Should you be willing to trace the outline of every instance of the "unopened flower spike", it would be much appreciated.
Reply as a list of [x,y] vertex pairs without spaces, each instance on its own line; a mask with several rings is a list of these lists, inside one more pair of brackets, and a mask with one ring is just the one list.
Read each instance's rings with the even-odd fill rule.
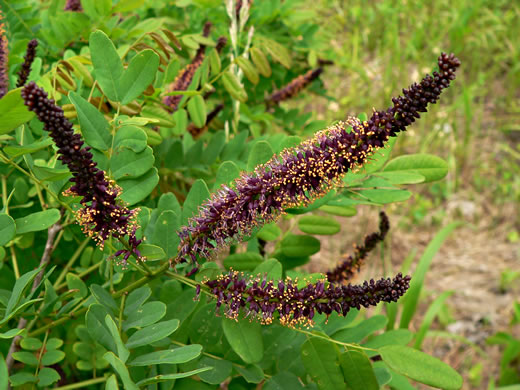
[[439,71],[427,76],[418,84],[414,83],[407,89],[403,89],[403,95],[393,98],[393,106],[384,111],[375,111],[369,120],[362,122],[355,118],[350,118],[315,134],[313,138],[305,141],[295,147],[286,149],[266,163],[259,166],[251,173],[242,173],[231,186],[223,185],[200,207],[197,215],[190,219],[189,225],[181,228],[179,232],[180,240],[178,256],[175,261],[190,259],[197,263],[197,257],[208,257],[214,249],[250,234],[253,229],[275,220],[288,208],[307,205],[341,184],[341,180],[348,171],[363,165],[374,152],[385,145],[389,138],[404,130],[425,112],[428,105],[437,101],[443,89],[447,87],[455,77],[455,71],[461,64],[453,54],[443,54],[438,59]]
[[24,57],[24,62],[22,65],[18,74],[17,88],[21,87],[25,85],[31,71],[31,67],[36,55],[36,47],[38,46],[38,42],[35,38],[28,43],[27,51]]
[[221,275],[216,279],[203,282],[210,290],[217,300],[216,305],[217,312],[222,306],[226,318],[237,319],[241,311],[248,317],[259,320],[263,324],[270,324],[277,318],[282,325],[291,327],[298,326],[313,326],[313,315],[323,313],[328,316],[334,312],[344,316],[353,308],[374,306],[381,302],[396,302],[409,288],[410,277],[399,274],[392,279],[370,280],[358,285],[342,285],[330,284],[323,280],[308,284],[299,289],[298,282],[287,278],[276,283],[260,277],[247,277],[237,271],[231,271],[227,274]]
[[82,12],[83,10],[81,3],[81,0],[67,0],[64,9],[65,11]]
[[323,67],[318,67],[318,68],[309,70],[309,71],[302,75],[300,75],[294,79],[281,89],[273,93],[266,101],[270,104],[278,104],[282,101],[286,100],[295,96],[313,81],[318,78],[323,71]]
[[64,115],[63,109],[56,105],[53,99],[49,99],[47,93],[33,82],[31,82],[22,88],[21,95],[27,108],[36,114],[38,118],[44,125],[44,130],[48,131],[58,149],[59,159],[68,167],[73,176],[70,181],[74,183],[64,194],[83,197],[80,202],[82,206],[76,213],[76,217],[85,234],[93,238],[101,248],[105,240],[111,236],[118,239],[128,235],[129,248],[116,252],[116,256],[122,255],[121,262],[124,266],[131,253],[135,255],[137,259],[143,260],[138,247],[141,242],[135,235],[137,227],[136,216],[139,209],[129,210],[124,203],[118,197],[121,193],[121,189],[111,180],[106,176],[105,172],[97,168],[97,163],[92,160],[91,148],[84,145],[81,135],[74,133],[72,124]]
[[[206,45],[200,45],[191,63],[181,70],[173,82],[167,87],[166,92],[168,93],[174,91],[183,91],[187,90],[191,83],[195,73],[202,63],[204,59]],[[168,106],[171,112],[177,111],[179,104],[183,97],[183,95],[173,95],[163,97],[163,103]],[[211,30],[212,24],[208,22],[204,25],[203,34],[204,37],[208,37]]]
[[327,272],[327,280],[332,283],[341,283],[350,280],[360,269],[368,253],[374,249],[377,244],[385,239],[390,227],[388,218],[385,213],[381,210],[380,217],[379,232],[373,233],[365,237],[364,244],[361,246],[355,246],[354,254],[346,257],[337,267],[332,270]]
[[3,22],[3,14],[0,9],[0,98],[7,94],[9,85],[8,74],[8,42],[5,29],[5,26]]

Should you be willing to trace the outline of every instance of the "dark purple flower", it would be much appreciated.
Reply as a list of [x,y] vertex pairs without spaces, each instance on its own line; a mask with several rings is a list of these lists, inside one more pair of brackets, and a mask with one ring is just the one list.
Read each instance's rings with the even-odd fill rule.
[[83,10],[81,3],[81,0],[67,0],[64,9],[65,11],[82,12]]
[[355,118],[350,118],[345,122],[341,122],[315,134],[315,136],[295,147],[284,150],[266,163],[259,166],[251,173],[243,173],[231,187],[224,185],[201,206],[197,215],[192,218],[189,225],[180,229],[180,240],[177,262],[189,258],[196,262],[197,256],[208,257],[215,248],[250,234],[254,228],[276,220],[287,208],[307,205],[339,185],[343,176],[351,169],[362,166],[375,151],[383,146],[389,138],[404,130],[420,116],[419,112],[426,112],[427,104],[436,102],[444,88],[448,87],[460,63],[453,54],[449,55],[443,53],[438,60],[440,71],[426,76],[420,83],[403,90],[403,95],[392,99],[394,105],[385,111],[375,111],[369,120],[362,122]]
[[246,277],[237,271],[231,271],[227,274],[221,275],[216,279],[203,282],[210,290],[217,300],[217,311],[223,306],[224,313],[228,318],[237,319],[241,311],[265,324],[270,324],[277,317],[281,324],[286,326],[307,325],[312,326],[315,313],[330,315],[333,311],[345,316],[351,308],[356,308],[374,306],[381,302],[396,302],[409,288],[410,276],[404,276],[400,273],[393,278],[366,281],[359,285],[343,285],[329,284],[322,280],[299,289],[297,281],[289,278],[277,283],[256,277]]
[[0,98],[7,94],[9,85],[8,72],[8,42],[5,29],[4,30],[3,15],[0,9]]
[[388,218],[382,210],[380,213],[380,223],[379,227],[380,231],[376,233],[373,233],[365,237],[364,243],[361,247],[355,246],[354,254],[347,257],[337,267],[332,270],[327,272],[327,280],[332,283],[341,283],[350,279],[358,272],[364,260],[369,252],[374,249],[377,244],[385,239],[390,227]]
[[62,109],[56,105],[53,99],[49,99],[47,93],[32,81],[22,89],[21,94],[26,106],[37,115],[38,119],[44,124],[44,129],[49,132],[51,137],[58,148],[59,158],[68,167],[73,176],[70,180],[74,185],[67,190],[65,194],[83,197],[80,202],[82,206],[76,213],[76,217],[83,229],[84,233],[91,237],[102,247],[106,239],[110,236],[117,238],[129,235],[129,248],[116,252],[116,256],[123,255],[123,265],[133,252],[138,259],[142,259],[138,247],[141,242],[134,234],[137,228],[136,219],[137,209],[129,210],[118,197],[122,190],[111,180],[106,177],[105,172],[97,168],[97,163],[92,160],[93,155],[90,151],[90,147],[84,145],[81,135],[74,133],[72,123],[66,119]]
[[309,70],[309,71],[302,75],[300,75],[294,79],[283,88],[273,93],[267,100],[267,102],[273,104],[277,104],[283,101],[295,96],[315,79],[318,78],[323,71],[323,68],[319,67],[319,68]]
[[[166,92],[179,91],[183,91],[187,90],[191,83],[195,73],[202,63],[204,59],[206,45],[200,45],[192,62],[182,69],[172,83],[167,87]],[[172,95],[163,97],[163,103],[170,108],[171,113],[177,111],[179,104],[183,97],[183,95]],[[208,37],[212,26],[211,22],[207,22],[204,27],[203,32],[203,37]]]
[[38,42],[35,38],[28,43],[26,54],[24,57],[24,62],[22,65],[18,74],[17,88],[22,87],[26,83],[28,78],[31,71],[31,66],[35,58],[36,54],[36,47],[38,46]]

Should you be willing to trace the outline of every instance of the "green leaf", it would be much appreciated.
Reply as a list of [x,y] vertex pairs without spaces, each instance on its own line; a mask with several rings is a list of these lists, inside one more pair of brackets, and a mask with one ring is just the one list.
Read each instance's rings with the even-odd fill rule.
[[119,390],[119,386],[118,385],[116,376],[113,373],[108,379],[105,386],[105,390]]
[[125,390],[139,390],[138,386],[133,382],[131,378],[127,368],[123,362],[112,352],[108,352],[103,355],[103,359],[107,360],[114,369],[119,375],[122,381]]
[[271,77],[272,71],[269,62],[264,53],[260,49],[256,47],[251,47],[250,52],[252,61],[261,75],[265,77]]
[[188,362],[198,357],[202,352],[202,346],[197,344],[193,344],[186,346],[159,351],[154,352],[138,356],[138,357],[129,363],[129,366],[146,366],[154,364],[179,364]]
[[340,363],[345,381],[348,385],[349,389],[356,390],[379,390],[379,386],[372,366],[368,357],[363,352],[355,350],[350,350],[340,355]]
[[143,327],[154,324],[162,318],[166,313],[166,306],[163,302],[155,301],[153,302],[149,302],[143,305],[135,311],[129,314],[127,320],[123,322],[123,330],[127,330],[133,328],[139,327]]
[[126,344],[127,348],[134,348],[145,345],[151,344],[164,338],[176,331],[179,326],[180,321],[177,319],[173,319],[173,320],[161,322],[145,327],[137,331],[130,336]]
[[121,90],[119,81],[123,75],[124,71],[123,65],[114,45],[105,33],[99,29],[90,34],[89,45],[96,79],[104,93],[110,100],[117,101],[121,101],[123,95]]
[[150,49],[145,49],[133,57],[124,73],[119,81],[119,89],[121,96],[121,103],[124,105],[129,103],[141,95],[146,88],[152,83],[155,78],[159,64],[159,56]]
[[277,42],[268,38],[262,37],[261,41],[262,48],[270,54],[273,58],[275,60],[281,64],[288,69],[292,68],[291,67],[291,58],[288,50],[283,46]]
[[435,255],[437,253],[445,239],[458,227],[463,223],[458,222],[453,222],[446,226],[440,231],[436,235],[428,245],[424,251],[419,261],[408,290],[402,299],[404,299],[403,310],[400,322],[400,328],[407,328],[416,311],[420,295],[426,274]]
[[152,292],[149,286],[143,286],[131,292],[127,297],[125,306],[124,311],[124,315],[127,316],[134,312],[138,310],[144,302],[146,302],[151,295]]
[[264,390],[304,390],[305,388],[300,381],[297,376],[290,372],[285,371],[281,371],[267,380],[262,388]]
[[43,345],[42,341],[39,339],[30,337],[26,337],[21,340],[20,345],[24,350],[35,351],[41,348]]
[[333,235],[339,232],[341,228],[341,225],[334,218],[322,216],[314,215],[307,215],[302,217],[298,221],[298,227],[302,232],[310,234],[321,235]]
[[318,386],[319,389],[327,390],[332,389],[345,389],[346,387],[340,370],[337,362],[338,352],[334,344],[320,338],[312,337],[305,341],[301,348],[301,357],[307,372]]
[[36,276],[40,270],[40,268],[36,269],[22,275],[21,277],[17,279],[13,288],[5,311],[5,315],[4,320],[0,321],[0,325],[8,319],[8,315],[13,312],[15,308],[19,305],[24,293],[29,286],[33,281]]
[[56,338],[51,338],[47,340],[46,347],[47,350],[52,350],[60,348],[63,344],[63,340]]
[[305,235],[301,235],[287,234],[280,244],[282,244],[281,249],[283,255],[290,257],[303,257],[312,255],[320,251],[320,241],[312,236]]
[[393,189],[377,188],[375,189],[371,189],[361,190],[357,192],[358,195],[371,201],[378,204],[386,204],[390,203],[406,201],[410,198],[412,194],[410,191],[398,189]]
[[338,205],[337,206],[331,205],[324,205],[319,208],[320,211],[323,211],[329,214],[345,217],[349,217],[353,216],[357,214],[357,209],[355,208],[356,207],[344,205],[346,206]]
[[425,182],[428,182],[440,180],[445,177],[448,171],[448,164],[441,158],[433,155],[425,154],[414,154],[408,155],[400,156],[388,162],[384,169],[384,172],[408,172],[417,173],[425,177]]
[[[412,332],[407,329],[397,329],[393,330],[389,330],[381,334],[375,336],[362,345],[367,348],[377,349],[387,345],[406,345],[412,340],[413,336]],[[377,355],[377,351],[365,351],[368,356],[371,357]]]
[[19,126],[31,120],[35,114],[26,107],[21,96],[21,87],[10,91],[0,99],[0,135],[6,134],[17,128]]
[[184,378],[202,373],[209,370],[212,370],[212,368],[208,367],[206,368],[201,368],[197,369],[187,372],[171,374],[157,375],[153,377],[142,380],[137,384],[140,386],[147,385],[161,382]]
[[8,388],[8,376],[9,378],[8,372],[7,365],[2,353],[0,353],[0,390],[7,390]]
[[340,330],[332,335],[332,338],[339,341],[347,343],[358,343],[366,337],[376,331],[384,328],[387,322],[387,318],[382,315],[375,315],[364,320],[356,326]]
[[222,184],[228,184],[238,177],[240,175],[240,171],[237,165],[232,161],[224,161],[219,167],[216,176],[214,187],[216,189],[220,188]]
[[103,306],[99,304],[91,304],[86,314],[85,322],[89,335],[100,344],[108,349],[113,351],[117,351],[117,347],[107,327],[106,328],[105,318],[108,313],[107,309]]
[[391,381],[392,377],[392,375],[386,366],[384,362],[380,361],[377,361],[373,363],[374,372],[379,385],[379,386],[383,386]]
[[114,8],[113,12],[116,13],[123,13],[133,11],[137,9],[141,8],[145,1],[146,0],[120,0],[116,5]]
[[177,252],[177,248],[180,241],[179,237],[176,232],[180,226],[180,216],[173,211],[167,210],[161,213],[157,219],[155,226],[152,242],[163,248],[168,258],[172,258],[176,256]]
[[249,252],[245,252],[243,253],[236,253],[231,255],[227,257],[223,260],[223,264],[225,268],[231,268],[236,271],[252,271],[256,267],[263,262],[263,257],[257,253]]
[[147,244],[140,244],[139,246],[139,250],[142,256],[148,261],[154,261],[161,260],[165,258],[166,258],[166,254],[164,250],[160,247],[155,245]]
[[71,273],[67,273],[66,277],[66,281],[68,289],[71,290],[78,290],[76,297],[86,298],[88,291],[86,284],[76,275]]
[[222,325],[226,338],[234,351],[241,357],[244,362],[251,364],[261,361],[263,357],[263,342],[261,330],[261,325],[257,322],[251,321],[244,319],[238,321],[226,318],[222,318]]
[[12,386],[19,386],[28,383],[35,383],[37,380],[36,376],[27,372],[21,372],[16,374],[9,376],[9,382],[10,380]]
[[420,328],[416,335],[415,339],[414,348],[421,349],[422,343],[432,323],[435,318],[439,313],[443,306],[447,298],[453,295],[454,291],[444,291],[431,303],[423,318]]
[[12,355],[13,359],[21,362],[27,365],[32,366],[38,366],[38,359],[35,355],[34,353],[21,351],[23,352],[14,352]]
[[235,368],[238,373],[243,376],[245,380],[249,383],[253,383],[257,384],[261,382],[264,378],[264,373],[262,369],[257,365],[249,365],[245,367],[237,366]]
[[249,155],[247,165],[247,171],[253,171],[258,165],[263,164],[270,160],[274,153],[269,143],[265,141],[258,141],[253,147]]
[[20,145],[12,146],[7,146],[2,150],[12,158],[14,158],[26,154],[30,154],[45,148],[53,144],[53,140],[49,136],[49,138],[29,144],[21,146]]
[[124,364],[126,362],[130,354],[129,350],[127,348],[123,342],[117,326],[111,316],[107,314],[105,317],[105,323],[108,329],[112,336],[113,341],[114,341],[117,347],[117,352],[118,356]]
[[393,345],[382,347],[379,351],[382,359],[391,369],[411,379],[430,386],[447,390],[456,390],[461,388],[463,384],[462,377],[452,368],[438,359],[410,347]]
[[0,213],[0,246],[4,245],[11,241],[15,237],[16,231],[16,225],[14,219],[9,215],[4,213]]
[[[379,149],[369,158],[369,162],[364,165],[362,172],[367,173],[371,173],[376,172],[381,170],[381,169],[388,160],[390,156],[396,141],[398,137],[391,137],[386,143],[385,147]],[[361,119],[362,121],[368,119]]]
[[198,361],[197,366],[199,368],[204,368],[209,367],[214,369],[209,370],[199,374],[200,379],[205,382],[211,384],[218,385],[224,382],[227,378],[231,376],[232,370],[232,363],[227,360],[216,359],[206,356],[204,356]]
[[206,184],[203,179],[199,179],[195,181],[190,190],[183,205],[181,224],[186,224],[189,218],[193,217],[198,211],[199,206],[210,196],[209,190]]
[[191,98],[188,102],[187,107],[190,117],[194,123],[198,128],[202,128],[206,123],[206,107],[204,99],[201,95],[196,95]]
[[69,92],[69,98],[74,105],[77,113],[80,124],[83,137],[88,145],[94,148],[102,151],[106,151],[111,147],[112,137],[109,124],[100,111],[76,92]]
[[151,147],[147,146],[142,152],[136,153],[129,149],[123,149],[120,151],[113,154],[110,163],[110,168],[113,176],[116,180],[125,179],[133,177],[140,177],[152,168],[155,160],[152,149]]
[[267,280],[280,280],[282,277],[282,264],[278,260],[274,259],[268,259],[259,264],[253,271],[253,274],[258,275],[266,275]]
[[102,287],[96,284],[90,285],[90,289],[93,295],[98,303],[104,306],[112,312],[116,314],[119,310],[119,307],[108,291]]
[[234,74],[233,75],[229,70],[222,75],[221,79],[224,87],[229,94],[235,99],[241,102],[246,102],[248,98],[247,93],[239,81]]
[[0,339],[10,339],[15,337],[23,333],[25,329],[21,329],[16,328],[12,329],[11,329],[4,333],[0,333]]
[[129,125],[125,125],[118,130],[115,135],[114,140],[114,146],[116,150],[126,149],[130,149],[136,153],[142,152],[146,148],[147,144],[147,135],[141,128],[134,126]]
[[253,64],[246,58],[242,56],[238,56],[235,60],[237,64],[243,72],[245,76],[251,83],[255,85],[258,84],[259,80],[259,76],[258,72]]
[[39,212],[33,213],[21,218],[15,219],[16,226],[16,230],[17,234],[23,234],[25,233],[43,230],[48,228],[57,222],[58,222],[61,217],[59,209],[49,209]]
[[133,205],[137,203],[147,197],[153,190],[156,186],[159,181],[158,170],[154,167],[145,174],[138,178],[130,179],[126,179],[118,181],[118,185],[119,184],[123,191],[120,197],[123,201],[127,202],[129,205]]
[[186,133],[188,122],[188,115],[187,111],[183,108],[179,108],[173,115],[173,118],[175,122],[175,134],[179,135],[184,134]]
[[265,225],[258,231],[257,236],[259,238],[265,241],[273,241],[277,239],[281,234],[281,230],[277,225],[275,222]]
[[376,172],[375,176],[383,178],[390,183],[395,185],[404,184],[414,184],[421,183],[425,181],[425,177],[420,174],[415,172],[399,171],[390,171],[386,172]]
[[57,350],[48,350],[42,357],[41,364],[44,365],[49,366],[55,364],[59,362],[65,358],[65,352]]

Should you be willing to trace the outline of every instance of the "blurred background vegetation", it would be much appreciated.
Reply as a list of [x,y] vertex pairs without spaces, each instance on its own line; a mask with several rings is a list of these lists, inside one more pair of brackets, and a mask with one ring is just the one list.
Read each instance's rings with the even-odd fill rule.
[[[509,346],[509,356],[504,359],[493,335],[501,331],[519,340],[518,307],[520,263],[520,3],[516,1],[464,0],[460,1],[388,0],[373,1],[353,0],[316,1],[306,1],[307,9],[300,12],[318,13],[320,27],[316,34],[315,47],[331,47],[327,56],[335,61],[322,75],[329,100],[307,94],[294,104],[313,112],[327,123],[347,115],[355,115],[372,107],[383,108],[391,104],[389,97],[398,94],[401,86],[420,80],[432,67],[439,51],[453,52],[463,61],[456,82],[443,98],[443,104],[436,105],[403,137],[398,138],[393,155],[409,152],[435,154],[446,159],[451,167],[447,179],[441,182],[417,186],[410,201],[391,205],[394,226],[399,224],[392,237],[392,261],[398,265],[416,246],[420,252],[439,227],[455,220],[467,222],[442,247],[427,278],[426,294],[430,295],[430,302],[444,290],[455,290],[438,317],[438,338],[430,339],[425,347],[463,373],[466,378],[465,388],[488,388],[488,379],[494,376],[501,385],[508,384],[506,367],[520,367],[520,344]],[[352,236],[344,239],[354,243],[376,219],[376,210],[364,212],[360,207],[358,233],[349,226]]]

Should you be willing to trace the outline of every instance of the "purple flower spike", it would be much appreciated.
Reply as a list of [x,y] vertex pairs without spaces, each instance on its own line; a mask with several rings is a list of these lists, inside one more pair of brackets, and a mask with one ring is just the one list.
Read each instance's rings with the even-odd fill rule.
[[271,324],[276,317],[281,324],[289,327],[300,326],[312,326],[315,313],[330,315],[333,311],[344,316],[353,308],[374,306],[381,302],[396,302],[409,288],[410,277],[399,274],[392,278],[366,281],[359,285],[344,285],[326,284],[324,280],[309,284],[302,288],[298,288],[298,283],[288,278],[276,285],[272,282],[264,279],[247,277],[237,271],[231,271],[227,274],[222,275],[216,279],[203,282],[215,297],[217,310],[223,306],[226,317],[233,319],[237,319],[241,311],[247,316],[257,319],[263,324]]
[[291,82],[281,89],[273,93],[268,100],[269,103],[277,104],[283,101],[295,96],[308,85],[314,80],[320,76],[324,69],[320,67],[318,68],[309,70],[308,72],[295,78]]
[[76,212],[76,218],[82,227],[84,233],[94,239],[102,249],[106,239],[110,236],[117,238],[128,236],[130,249],[126,249],[116,252],[117,256],[124,255],[121,263],[125,264],[132,252],[140,260],[144,260],[137,248],[141,242],[134,236],[137,228],[136,217],[139,209],[129,210],[118,197],[122,190],[111,180],[106,177],[105,172],[97,168],[97,163],[92,160],[93,156],[88,146],[84,146],[84,142],[80,134],[74,134],[72,123],[65,117],[62,109],[56,105],[53,99],[49,99],[47,93],[32,81],[22,89],[21,94],[26,106],[37,115],[38,119],[44,124],[44,129],[49,132],[51,137],[58,148],[59,158],[68,167],[73,176],[70,180],[74,185],[65,191],[65,195],[81,196],[82,207]]
[[28,43],[26,54],[24,57],[24,61],[18,74],[17,88],[21,87],[26,84],[28,78],[31,71],[31,66],[35,58],[36,54],[36,47],[38,46],[38,42],[35,38]]
[[376,233],[373,233],[365,237],[364,243],[361,247],[355,246],[355,250],[354,255],[349,256],[340,264],[332,270],[327,272],[327,280],[332,283],[340,283],[350,279],[359,271],[362,264],[368,253],[375,248],[377,244],[385,239],[390,227],[388,218],[382,210],[380,213],[380,223],[379,227],[380,231]]
[[199,208],[198,215],[191,219],[189,226],[182,227],[179,233],[180,243],[177,261],[188,259],[196,261],[197,256],[208,257],[214,249],[250,234],[254,228],[276,220],[289,207],[306,206],[340,184],[343,177],[346,173],[362,166],[376,150],[383,147],[390,137],[396,136],[398,132],[403,131],[419,117],[421,112],[426,112],[427,105],[437,101],[443,89],[449,86],[451,80],[455,79],[455,71],[461,63],[453,54],[448,55],[444,53],[438,59],[439,71],[425,77],[420,83],[403,90],[403,95],[392,99],[394,105],[385,111],[375,111],[369,120],[362,122],[355,118],[350,118],[315,134],[315,136],[295,147],[286,149],[264,164],[259,166],[251,173],[243,173],[231,187],[224,185],[207,201]]

